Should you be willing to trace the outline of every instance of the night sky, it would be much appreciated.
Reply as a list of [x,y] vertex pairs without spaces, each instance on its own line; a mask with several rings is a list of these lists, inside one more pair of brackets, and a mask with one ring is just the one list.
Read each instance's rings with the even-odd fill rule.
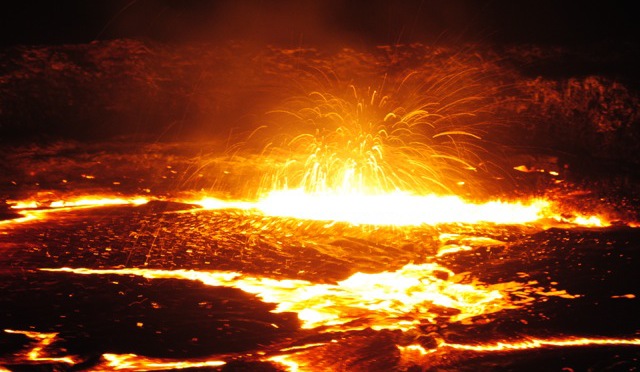
[[381,0],[363,1],[329,0],[324,1],[288,0],[259,1],[237,0],[208,1],[202,0],[80,0],[37,1],[4,1],[0,10],[0,31],[2,45],[86,43],[95,40],[127,37],[164,42],[204,41],[213,42],[236,40],[267,44],[303,46],[394,44],[419,41],[426,42],[442,41],[453,42],[529,43],[547,45],[588,45],[594,43],[616,43],[635,42],[640,30],[632,2],[595,2],[532,0],[517,1],[503,0],[421,0],[395,1]]

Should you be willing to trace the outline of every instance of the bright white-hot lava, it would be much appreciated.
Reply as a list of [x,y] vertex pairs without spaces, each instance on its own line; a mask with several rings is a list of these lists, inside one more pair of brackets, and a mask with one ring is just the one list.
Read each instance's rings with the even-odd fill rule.
[[421,196],[399,191],[383,194],[372,195],[353,193],[342,194],[338,193],[328,193],[310,194],[301,189],[270,192],[264,199],[256,202],[256,207],[266,215],[298,218],[303,219],[348,222],[358,224],[387,225],[405,226],[410,225],[453,223],[476,223],[480,222],[514,224],[533,222],[542,218],[548,213],[549,203],[543,200],[534,200],[527,204],[496,201],[481,204],[469,203],[456,196],[443,196],[433,195]]
[[[557,212],[557,206],[549,200],[541,199],[530,199],[519,201],[492,201],[481,203],[469,202],[458,196],[424,195],[416,195],[406,192],[398,191],[382,194],[339,193],[335,192],[310,193],[301,189],[271,191],[257,200],[230,200],[208,196],[198,198],[184,197],[163,200],[197,205],[204,210],[240,210],[272,217],[293,218],[307,220],[351,223],[357,225],[413,226],[458,223],[472,224],[481,223],[521,225],[541,222],[544,224],[565,223],[583,226],[599,227],[608,225],[607,219],[597,215],[566,214]],[[142,205],[153,199],[138,197],[100,197],[73,198],[69,201],[61,200],[44,205],[32,200],[13,202],[12,209],[22,214],[22,217],[0,222],[0,226],[47,218],[49,214],[81,209],[123,205]]]
[[571,217],[556,212],[556,206],[550,201],[543,199],[531,199],[523,201],[492,201],[481,203],[469,202],[458,196],[453,195],[443,196],[432,194],[423,196],[399,191],[383,194],[337,193],[338,192],[310,193],[300,189],[272,191],[256,201],[226,201],[217,198],[207,197],[188,201],[209,210],[234,209],[254,211],[268,216],[320,221],[343,222],[354,224],[398,226],[410,226],[461,223],[472,224],[481,223],[521,225],[543,221],[547,223],[556,222],[587,226],[604,226],[608,224],[604,218],[595,215],[585,216],[578,214]]

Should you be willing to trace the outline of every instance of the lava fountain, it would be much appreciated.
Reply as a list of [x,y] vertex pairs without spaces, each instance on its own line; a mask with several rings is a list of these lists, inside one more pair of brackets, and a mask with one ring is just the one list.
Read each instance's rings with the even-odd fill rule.
[[[449,367],[448,355],[462,360],[470,355],[513,353],[536,349],[607,347],[636,348],[640,341],[628,332],[577,332],[553,323],[559,331],[535,332],[529,324],[542,325],[561,309],[605,302],[635,301],[636,296],[626,287],[607,295],[589,293],[592,283],[571,285],[571,269],[579,274],[589,261],[572,262],[596,250],[557,252],[549,247],[555,239],[561,246],[593,241],[608,247],[625,240],[603,228],[603,238],[589,238],[590,227],[610,227],[610,219],[594,214],[584,215],[541,195],[501,198],[502,181],[513,168],[498,167],[501,160],[485,137],[499,101],[500,87],[483,69],[451,63],[439,72],[430,69],[385,74],[383,80],[354,78],[348,82],[329,71],[296,81],[302,90],[265,115],[263,124],[230,150],[262,173],[241,198],[227,198],[203,190],[177,190],[170,194],[123,195],[107,192],[85,193],[75,190],[55,200],[28,199],[9,201],[11,208],[24,216],[0,222],[0,248],[18,251],[9,257],[24,266],[24,292],[55,293],[68,308],[54,307],[55,320],[22,321],[14,308],[9,314],[14,323],[4,328],[4,335],[24,347],[9,356],[0,356],[1,365],[21,364],[108,370],[161,370],[191,368],[233,368],[235,364],[294,370],[381,370]],[[66,318],[85,320],[76,316],[92,285],[100,289],[117,288],[100,298],[126,298],[112,310],[120,316],[111,325],[147,341],[170,342],[167,326],[151,327],[165,308],[185,308],[188,301],[174,301],[193,294],[202,298],[183,318],[205,313],[187,343],[192,346],[213,333],[234,338],[230,319],[236,319],[249,336],[228,350],[221,339],[205,344],[206,352],[170,357],[128,352],[116,342],[84,355],[81,347],[68,351],[66,341],[79,337]],[[602,254],[606,259],[634,257],[622,249],[618,255]],[[162,285],[183,290],[170,292],[147,290]],[[267,331],[260,335],[251,334],[251,327]],[[256,313],[266,304],[268,316]],[[14,262],[5,271],[14,276]],[[232,172],[234,160],[226,159]],[[572,237],[574,227],[583,229]]]
[[[489,110],[489,98],[480,93],[478,71],[464,70],[452,75],[429,77],[422,73],[411,73],[399,80],[388,77],[379,86],[364,88],[351,84],[345,84],[339,81],[286,102],[284,108],[270,112],[271,120],[278,120],[274,127],[281,133],[273,133],[273,128],[264,127],[268,141],[262,153],[269,158],[282,159],[279,168],[265,176],[262,191],[300,189],[309,194],[347,194],[378,195],[401,191],[423,194],[451,192],[450,184],[464,182],[467,178],[466,173],[475,171],[480,162],[476,153],[481,147],[482,113]],[[255,136],[265,136],[258,132]]]

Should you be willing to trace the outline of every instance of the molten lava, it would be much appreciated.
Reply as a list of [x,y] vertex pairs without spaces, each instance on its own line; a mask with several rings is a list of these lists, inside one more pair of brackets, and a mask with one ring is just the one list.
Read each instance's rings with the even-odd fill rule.
[[22,217],[10,220],[0,221],[0,226],[4,225],[8,225],[46,218],[48,214],[68,211],[76,209],[98,208],[99,207],[125,205],[141,205],[147,203],[150,199],[138,196],[128,198],[120,196],[99,194],[100,195],[76,196],[70,196],[64,199],[40,201],[32,199],[17,201],[8,201],[12,209],[21,213]]
[[[24,216],[0,223],[9,235],[14,224],[47,219],[54,213],[109,206],[136,206],[155,201],[189,204],[175,213],[206,214],[208,210],[240,210],[244,216],[268,216],[279,222],[295,220],[323,221],[323,234],[343,239],[334,227],[338,222],[360,229],[360,225],[385,226],[404,233],[425,225],[437,227],[430,231],[442,244],[430,253],[423,253],[387,271],[372,273],[350,271],[348,279],[322,282],[221,270],[154,269],[129,266],[134,247],[123,265],[102,265],[97,268],[37,268],[42,272],[83,275],[122,275],[156,279],[173,279],[200,282],[208,286],[236,288],[275,306],[273,313],[295,313],[305,334],[324,337],[323,342],[304,342],[300,345],[270,345],[246,355],[224,355],[180,361],[127,354],[103,353],[95,369],[114,370],[159,370],[220,367],[237,358],[278,364],[292,370],[314,367],[307,354],[336,342],[325,337],[377,330],[395,336],[399,359],[419,365],[429,365],[420,358],[443,350],[478,353],[595,345],[640,346],[638,338],[528,338],[471,344],[449,342],[439,338],[428,347],[407,339],[430,328],[491,322],[490,315],[523,309],[542,298],[578,299],[584,295],[555,288],[556,281],[544,286],[533,280],[518,283],[511,275],[489,284],[441,265],[436,259],[473,249],[472,244],[444,244],[457,234],[440,231],[444,224],[470,225],[479,229],[491,225],[522,225],[539,229],[556,224],[604,227],[610,223],[605,217],[568,211],[548,198],[523,197],[519,200],[468,201],[455,193],[455,185],[469,187],[465,195],[474,195],[477,178],[496,176],[479,153],[487,152],[481,138],[485,114],[491,111],[492,97],[482,89],[481,76],[469,69],[441,77],[413,73],[401,79],[390,79],[374,89],[337,84],[293,98],[271,113],[277,124],[255,130],[252,139],[265,140],[258,165],[268,169],[256,187],[237,200],[224,199],[205,193],[176,192],[172,197],[70,196],[55,200],[10,201],[11,208]],[[14,356],[30,363],[79,364],[79,358],[48,353],[59,334],[6,329],[6,333],[21,334],[34,341],[30,350]],[[506,241],[473,235],[465,239],[480,245],[507,247]],[[147,266],[162,227],[156,228],[143,265]],[[249,241],[255,233],[220,229],[220,234],[235,234]],[[527,173],[546,173],[522,166],[513,169]],[[208,231],[195,243],[209,246]],[[286,250],[276,238],[275,251]],[[634,300],[633,293],[618,297]],[[169,256],[183,252],[161,252]]]
[[[245,200],[228,200],[207,196],[201,198],[183,197],[164,200],[196,205],[205,210],[242,210],[267,216],[331,222],[344,222],[357,225],[416,226],[455,223],[472,224],[483,223],[516,225],[525,224],[536,224],[551,225],[555,223],[597,227],[609,225],[605,217],[594,215],[558,213],[559,206],[546,199],[535,199],[511,202],[503,201],[493,201],[482,203],[469,202],[455,195],[441,196],[433,194],[421,196],[399,191],[372,195],[353,193],[309,193],[301,189],[272,191],[257,201]],[[49,214],[81,209],[123,205],[142,205],[154,199],[136,196],[127,198],[99,195],[44,203],[32,200],[18,201],[12,202],[12,208],[24,216],[15,219],[0,221],[0,226],[47,218]]]
[[81,268],[41,269],[45,271],[101,275],[111,274],[126,275],[138,275],[149,279],[166,278],[197,280],[207,285],[234,287],[259,296],[263,301],[278,304],[274,312],[296,312],[304,328],[311,329],[320,328],[324,331],[336,332],[370,328],[377,330],[386,329],[409,330],[425,322],[432,323],[447,317],[449,322],[458,322],[481,315],[518,307],[524,299],[510,299],[508,293],[520,287],[517,283],[502,283],[498,285],[464,284],[452,282],[446,279],[455,276],[453,272],[436,264],[431,263],[419,265],[409,264],[397,271],[372,274],[357,273],[347,279],[334,284],[317,284],[300,280],[278,280],[262,277],[254,277],[233,272],[204,272],[180,270],[120,269],[91,269]]
[[379,195],[365,195],[357,193],[338,194],[334,193],[308,194],[299,188],[298,190],[276,191],[268,194],[266,198],[257,202],[257,208],[267,215],[289,217],[301,219],[348,222],[355,224],[387,225],[400,226],[427,224],[431,225],[447,223],[477,223],[482,222],[512,224],[520,224],[534,222],[542,218],[550,203],[540,200],[535,200],[530,204],[498,202],[490,202],[482,204],[468,203],[456,196],[440,196],[434,195],[420,196],[398,191]]

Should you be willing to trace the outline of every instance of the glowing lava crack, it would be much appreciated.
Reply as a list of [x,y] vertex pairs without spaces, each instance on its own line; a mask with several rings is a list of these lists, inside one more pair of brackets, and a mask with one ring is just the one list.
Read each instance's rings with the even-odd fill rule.
[[[453,272],[432,262],[419,265],[409,264],[396,271],[373,274],[358,273],[335,284],[316,284],[302,280],[279,280],[224,271],[160,270],[132,268],[114,269],[66,268],[39,270],[84,275],[133,275],[151,279],[174,279],[198,281],[206,285],[232,287],[256,295],[264,301],[277,304],[273,312],[296,312],[304,328],[324,332],[347,332],[367,329],[408,331],[424,324],[464,322],[478,316],[523,306],[532,299],[521,291],[523,285],[511,282],[494,285],[455,283]],[[512,341],[503,340],[491,343],[466,344],[452,343],[440,339],[429,349],[419,344],[396,345],[400,354],[400,363],[410,365],[428,365],[427,355],[448,350],[464,352],[502,352],[546,348],[600,346],[640,346],[640,339],[592,338],[530,338]],[[96,368],[108,370],[162,370],[205,367],[219,367],[226,364],[225,356],[178,361],[170,359],[150,358],[133,354],[103,354],[101,363]],[[267,352],[257,352],[258,360],[276,363],[291,371],[314,369],[308,362],[307,357],[316,348],[326,347],[328,342],[281,348]],[[77,363],[76,357],[50,357],[46,355],[46,348],[55,341],[57,334],[26,331],[4,330],[9,333],[22,334],[36,341],[31,350],[24,353],[24,359],[33,362],[51,362],[72,365]],[[575,298],[563,291],[538,294]],[[529,296],[537,291],[532,287]],[[332,339],[330,343],[340,342]]]
[[[454,276],[453,272],[434,263],[419,265],[409,264],[396,271],[373,274],[358,273],[336,284],[315,284],[307,281],[286,279],[282,280],[250,276],[234,272],[208,272],[184,270],[159,270],[132,268],[126,269],[94,269],[80,268],[40,269],[46,271],[101,275],[135,275],[151,279],[170,278],[199,281],[207,285],[233,287],[256,295],[266,302],[278,304],[274,312],[296,312],[302,323],[302,328],[336,332],[370,328],[375,330],[388,329],[409,330],[420,324],[436,322],[436,318],[454,322],[462,321],[476,316],[518,307],[508,296],[507,291],[518,287],[518,283],[502,283],[498,285],[463,284],[451,282],[440,278]],[[441,309],[455,310],[446,312]]]

